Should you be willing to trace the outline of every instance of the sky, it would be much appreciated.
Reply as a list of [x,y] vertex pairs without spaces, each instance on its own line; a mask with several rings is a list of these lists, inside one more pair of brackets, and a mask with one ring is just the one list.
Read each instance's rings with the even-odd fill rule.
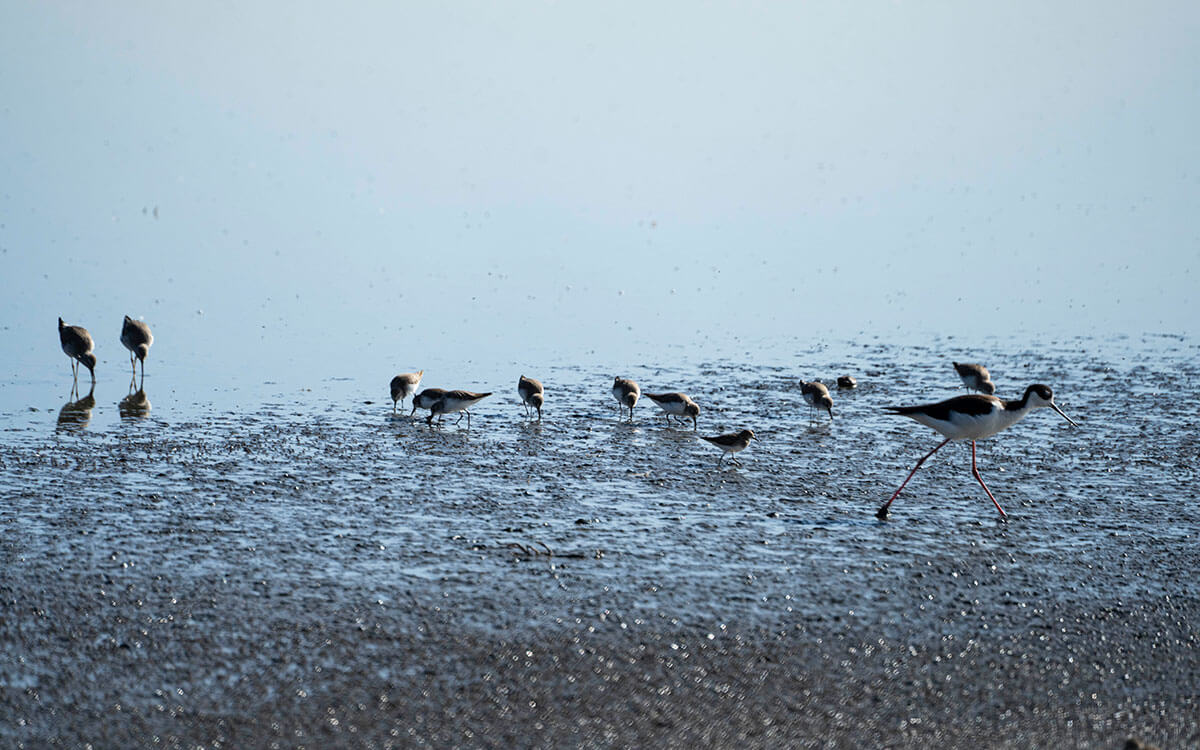
[[1190,2],[1128,3],[354,3],[25,3],[0,0],[0,310],[0,355],[16,364],[62,357],[42,340],[57,316],[89,326],[128,314],[212,348],[251,328],[258,344],[329,361],[350,350],[559,347],[618,359],[628,339],[684,346],[772,337],[1008,335],[1021,342],[1049,335],[1197,331],[1200,248],[1200,5]]

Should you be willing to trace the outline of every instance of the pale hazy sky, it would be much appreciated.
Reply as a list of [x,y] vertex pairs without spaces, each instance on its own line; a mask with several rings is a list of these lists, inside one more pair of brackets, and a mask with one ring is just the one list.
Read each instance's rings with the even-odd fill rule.
[[476,331],[520,341],[519,321],[534,319],[550,334],[600,338],[633,329],[681,337],[857,331],[1197,332],[1200,236],[1200,4],[1193,3],[241,3],[24,3],[0,0],[0,268],[8,300],[0,308],[8,325],[136,310],[161,321],[196,313],[272,319],[327,315],[470,342]]

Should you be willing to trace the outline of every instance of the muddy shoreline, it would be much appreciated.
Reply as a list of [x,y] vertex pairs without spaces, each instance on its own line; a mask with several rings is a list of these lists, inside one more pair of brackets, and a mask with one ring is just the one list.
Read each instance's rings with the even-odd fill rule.
[[[544,424],[529,424],[501,399],[480,409],[472,427],[429,428],[376,403],[315,403],[171,416],[169,404],[106,427],[14,426],[0,440],[0,637],[0,745],[22,747],[560,747],[564,746],[1119,747],[1131,736],[1168,748],[1200,743],[1199,524],[1187,511],[1200,423],[1171,406],[1200,380],[1192,360],[1135,379],[1060,355],[1031,369],[1053,371],[1081,428],[1034,417],[981,448],[981,467],[1011,518],[1002,523],[963,466],[970,454],[953,445],[923,469],[883,523],[872,512],[930,443],[931,433],[879,415],[878,408],[921,384],[868,382],[838,400],[839,422],[810,420],[786,375],[748,371],[704,402],[703,432],[753,419],[761,443],[743,454],[745,467],[714,470],[715,457],[689,430],[668,428],[649,414],[625,425],[596,393],[592,373],[557,378]],[[1115,382],[1137,382],[1143,410],[1133,415],[1105,397]]]

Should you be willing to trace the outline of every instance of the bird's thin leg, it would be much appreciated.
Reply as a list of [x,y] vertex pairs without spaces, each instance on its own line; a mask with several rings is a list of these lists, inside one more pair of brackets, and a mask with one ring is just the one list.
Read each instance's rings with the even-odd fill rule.
[[719,469],[723,461],[726,456],[726,454],[723,450],[720,455],[717,468]]
[[469,411],[465,410],[464,411],[468,422],[467,429],[471,428],[470,427],[471,416]]
[[1008,516],[998,503],[984,482],[977,468],[976,459],[976,450],[975,441],[971,441],[972,457],[972,471],[973,475],[979,482],[999,512],[1002,517]]
[[923,463],[941,448],[949,442],[951,438],[947,438],[936,446],[936,447],[920,459],[909,474],[904,481],[887,502],[877,511],[876,516],[881,519],[886,519],[889,507]]
[[456,425],[462,421],[463,417],[468,415],[468,414],[464,409],[464,413],[459,415],[461,416],[456,420],[455,425]]
[[393,402],[393,413],[395,414],[397,411],[397,402],[395,399]]

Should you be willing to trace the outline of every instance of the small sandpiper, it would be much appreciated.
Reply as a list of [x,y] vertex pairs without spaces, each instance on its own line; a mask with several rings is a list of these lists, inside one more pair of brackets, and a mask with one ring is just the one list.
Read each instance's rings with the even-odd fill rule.
[[[470,416],[469,408],[479,401],[491,395],[491,393],[477,393],[461,390],[445,391],[442,396],[431,405],[427,424],[432,425],[433,416],[438,416],[440,424],[441,416],[447,413],[462,412],[466,416],[468,421],[467,428],[470,428]],[[461,415],[455,424],[461,421]]]
[[534,407],[537,411],[539,423],[542,419],[541,409],[544,402],[544,388],[541,382],[535,379],[523,375],[519,377],[518,385],[518,392],[525,408],[527,417],[530,416],[530,407]]
[[972,455],[972,473],[1002,516],[1007,516],[984,482],[977,468],[975,442],[995,434],[1018,422],[1034,409],[1050,407],[1072,425],[1077,426],[1054,402],[1052,388],[1041,384],[1029,385],[1021,399],[1005,401],[993,396],[976,394],[960,396],[932,404],[903,407],[885,407],[891,413],[906,416],[941,433],[946,438],[919,460],[902,484],[876,514],[879,519],[886,519],[889,507],[923,463],[950,441],[970,440]]
[[419,385],[423,375],[423,369],[415,373],[403,373],[396,376],[390,381],[390,392],[393,403],[393,412],[395,413],[397,409],[397,404],[403,402],[405,398],[413,395],[416,391]]
[[829,414],[831,421],[833,420],[832,411],[832,406],[833,402],[828,387],[821,383],[816,381],[808,382],[801,380],[800,382],[802,395],[804,399],[809,405],[815,409],[825,409]]
[[61,317],[58,320],[58,328],[60,336],[60,343],[63,351],[71,360],[74,381],[77,383],[78,364],[82,364],[89,369],[93,385],[96,381],[94,370],[97,361],[94,352],[94,342],[88,331],[83,327],[66,325]]
[[621,416],[623,407],[629,408],[629,421],[632,422],[632,416],[633,410],[640,396],[640,389],[637,383],[631,379],[626,379],[619,377],[615,377],[612,391],[614,398],[618,401],[619,417]]
[[718,469],[726,454],[730,454],[731,462],[740,466],[742,464],[733,455],[747,448],[751,440],[758,440],[751,429],[744,429],[738,432],[719,435],[711,437],[701,436],[706,441],[718,447],[722,452],[718,464]]
[[837,383],[837,388],[844,390],[849,390],[857,387],[857,381],[853,376],[849,375],[838,376]]
[[988,395],[994,394],[996,390],[994,382],[990,379],[990,374],[985,366],[977,364],[951,362],[954,368],[969,391],[976,391]]
[[697,420],[700,408],[687,394],[676,392],[655,394],[647,392],[645,396],[657,404],[663,412],[669,425],[672,416],[682,419],[691,417],[693,423],[693,429],[697,430]]
[[413,416],[418,408],[431,410],[434,404],[444,396],[446,392],[444,389],[436,388],[428,388],[413,397],[412,406],[410,417]]
[[141,321],[135,320],[126,315],[124,318],[120,341],[130,352],[132,375],[136,378],[137,362],[141,361],[143,381],[144,379],[144,361],[153,342],[153,336],[148,325]]

